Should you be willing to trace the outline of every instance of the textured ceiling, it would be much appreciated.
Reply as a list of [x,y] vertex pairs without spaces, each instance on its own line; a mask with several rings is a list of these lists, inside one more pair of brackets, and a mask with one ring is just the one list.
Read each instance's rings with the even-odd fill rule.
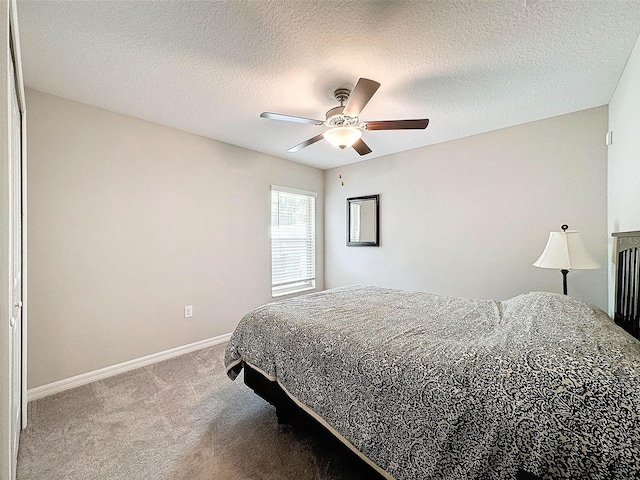
[[[17,0],[25,82],[28,87],[323,169],[597,106],[608,104],[640,30],[640,0],[556,1],[552,0],[458,1],[335,1],[301,0],[255,1],[43,1]],[[293,154],[286,149],[322,132],[325,127],[262,119],[259,113],[266,111],[323,119],[326,111],[337,104],[332,93],[338,87],[352,88],[359,77],[371,78],[383,84],[359,117],[363,120],[430,118],[427,130],[364,132],[363,139],[374,152],[361,158],[352,148],[341,152],[323,140]]]

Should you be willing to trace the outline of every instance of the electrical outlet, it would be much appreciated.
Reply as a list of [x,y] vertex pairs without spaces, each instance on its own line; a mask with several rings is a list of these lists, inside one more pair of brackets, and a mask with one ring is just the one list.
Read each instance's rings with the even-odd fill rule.
[[187,318],[191,318],[193,315],[193,306],[191,305],[189,305],[184,307],[184,317]]

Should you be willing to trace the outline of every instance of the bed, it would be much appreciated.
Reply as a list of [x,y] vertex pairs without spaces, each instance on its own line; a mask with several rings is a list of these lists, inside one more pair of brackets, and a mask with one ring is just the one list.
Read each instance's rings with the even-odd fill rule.
[[366,286],[347,286],[272,303],[253,310],[241,320],[227,347],[225,359],[228,374],[233,380],[244,367],[246,384],[275,405],[279,419],[287,422],[291,413],[300,410],[325,427],[384,478],[400,480],[449,479],[640,479],[640,342],[615,324],[603,311],[569,296],[538,292],[526,294],[504,301],[474,300]]

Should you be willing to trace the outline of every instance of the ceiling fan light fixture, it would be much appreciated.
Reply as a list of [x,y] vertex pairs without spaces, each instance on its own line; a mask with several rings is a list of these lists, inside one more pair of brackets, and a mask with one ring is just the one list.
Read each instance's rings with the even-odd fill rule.
[[354,143],[361,138],[363,132],[359,129],[354,127],[333,127],[323,133],[323,137],[332,145],[337,148],[344,149],[353,146]]

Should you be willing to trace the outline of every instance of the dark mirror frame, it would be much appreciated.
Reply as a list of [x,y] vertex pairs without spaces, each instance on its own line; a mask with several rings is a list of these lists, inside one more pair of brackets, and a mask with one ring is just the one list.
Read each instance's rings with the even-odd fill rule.
[[[346,231],[347,239],[346,246],[379,246],[379,194],[371,195],[347,198],[347,220]],[[352,203],[360,203],[364,201],[373,201],[374,203],[375,211],[372,219],[375,239],[371,241],[356,241],[351,238],[351,230],[352,221],[356,220],[351,218],[351,207]]]

